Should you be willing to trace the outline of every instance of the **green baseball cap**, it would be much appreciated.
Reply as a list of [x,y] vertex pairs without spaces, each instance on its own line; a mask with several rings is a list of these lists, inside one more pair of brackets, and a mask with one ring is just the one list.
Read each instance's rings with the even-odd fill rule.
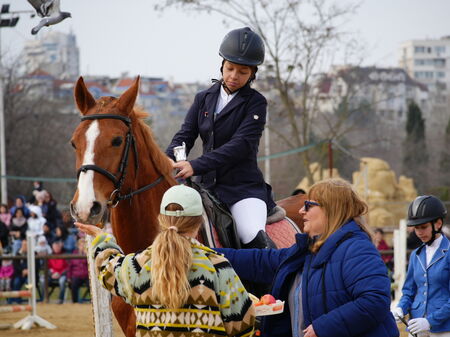
[[[160,209],[160,213],[164,215],[175,216],[199,216],[203,214],[203,209],[201,197],[199,193],[194,189],[190,187],[183,185],[177,185],[168,189],[164,194],[161,203]],[[184,209],[182,210],[173,211],[165,210],[167,206],[172,203],[180,205]]]

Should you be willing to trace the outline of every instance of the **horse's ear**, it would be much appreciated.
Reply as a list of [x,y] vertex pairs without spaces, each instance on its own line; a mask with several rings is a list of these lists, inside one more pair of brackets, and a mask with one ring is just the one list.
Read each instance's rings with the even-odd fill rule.
[[83,77],[80,76],[76,84],[74,91],[74,95],[77,106],[80,111],[83,115],[91,108],[95,105],[95,100],[86,87],[85,83],[84,82]]
[[131,112],[134,106],[138,93],[139,89],[140,77],[138,75],[135,81],[131,87],[119,97],[118,104],[119,110],[128,114]]

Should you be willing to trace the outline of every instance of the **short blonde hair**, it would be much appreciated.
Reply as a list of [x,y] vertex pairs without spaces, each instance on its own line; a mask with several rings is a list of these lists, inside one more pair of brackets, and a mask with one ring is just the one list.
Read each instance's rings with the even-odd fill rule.
[[320,235],[319,239],[315,242],[311,248],[312,252],[316,253],[330,236],[350,220],[355,220],[364,232],[365,231],[371,239],[372,235],[370,230],[365,223],[363,216],[367,213],[368,209],[366,202],[362,200],[354,190],[349,182],[341,179],[327,179],[314,184],[310,189],[308,193],[308,199],[316,201],[320,204],[320,207],[324,210],[327,221],[324,232]]

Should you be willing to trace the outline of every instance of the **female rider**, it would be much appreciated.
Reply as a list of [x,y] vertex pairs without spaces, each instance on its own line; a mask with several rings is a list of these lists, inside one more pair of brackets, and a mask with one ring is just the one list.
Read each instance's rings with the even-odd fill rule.
[[221,70],[222,78],[208,89],[197,94],[181,128],[175,135],[166,152],[170,158],[174,159],[173,148],[185,143],[188,154],[199,134],[203,142],[203,155],[193,160],[174,163],[173,167],[179,170],[176,178],[187,178],[193,176],[201,176],[201,184],[228,206],[234,218],[239,238],[245,248],[263,248],[275,246],[265,233],[265,226],[268,212],[276,206],[271,196],[271,187],[265,183],[263,176],[257,165],[257,155],[259,142],[265,125],[267,101],[260,93],[250,87],[259,66],[264,60],[265,46],[260,36],[247,27],[233,30],[226,35],[221,44],[219,54],[223,58]]
[[397,321],[409,312],[410,316],[408,328],[411,333],[421,336],[444,337],[450,337],[450,242],[441,232],[444,219],[447,213],[444,204],[437,198],[430,195],[425,195],[417,197],[409,206],[407,226],[413,227],[416,234],[423,244],[411,253],[406,279],[402,290],[403,294],[397,306],[392,312]]

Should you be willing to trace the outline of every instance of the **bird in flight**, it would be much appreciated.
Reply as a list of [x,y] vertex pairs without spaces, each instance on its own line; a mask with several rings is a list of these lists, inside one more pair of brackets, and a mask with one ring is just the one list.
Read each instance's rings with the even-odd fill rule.
[[33,6],[37,13],[42,19],[37,26],[34,27],[31,32],[35,36],[39,31],[39,30],[45,26],[50,26],[58,23],[71,16],[70,12],[61,12],[60,7],[60,0],[27,0]]

